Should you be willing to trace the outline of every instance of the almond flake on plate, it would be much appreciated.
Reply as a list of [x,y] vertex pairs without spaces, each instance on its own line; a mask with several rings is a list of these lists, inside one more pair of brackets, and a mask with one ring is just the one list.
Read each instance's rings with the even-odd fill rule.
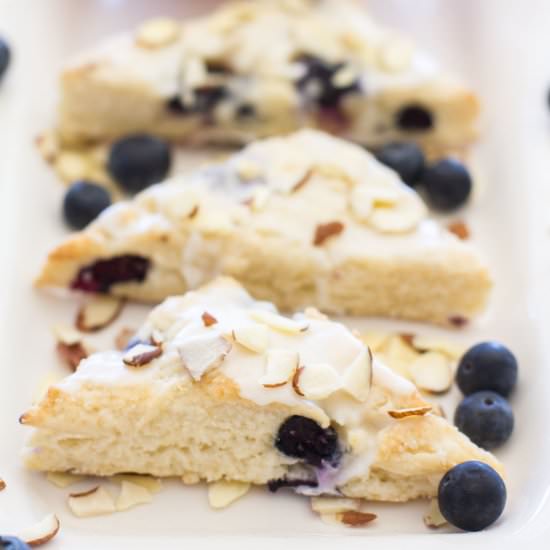
[[60,522],[55,514],[49,514],[39,522],[19,532],[17,536],[27,544],[32,547],[35,547],[44,544],[53,538],[58,532],[60,528]]
[[399,419],[404,418],[410,416],[423,416],[428,413],[432,410],[432,406],[423,406],[417,407],[403,409],[391,410],[387,411],[389,415],[393,418]]
[[437,498],[433,498],[430,502],[429,508],[423,517],[424,522],[427,527],[433,528],[437,528],[442,526],[448,523],[441,513],[438,502]]
[[297,369],[292,382],[295,392],[299,395],[309,399],[317,400],[326,398],[342,387],[342,381],[340,375],[331,365],[322,363],[310,364],[306,366],[302,366]]
[[318,224],[315,230],[313,241],[313,246],[319,246],[323,245],[326,240],[332,237],[334,237],[342,233],[345,227],[344,224],[338,221],[333,221],[326,223],[322,224]]
[[68,499],[68,506],[75,516],[80,517],[90,517],[100,515],[108,514],[116,512],[115,504],[111,495],[105,488],[98,486],[92,490],[74,494],[71,494]]
[[241,326],[233,330],[233,336],[236,342],[237,342],[242,346],[251,351],[258,353],[263,353],[267,348],[269,344],[269,331],[266,325],[256,323],[254,324],[249,324]]
[[122,310],[124,303],[121,299],[108,296],[98,296],[87,302],[82,306],[77,315],[76,324],[77,329],[86,332],[92,332],[100,330],[106,327],[118,317]]
[[289,381],[299,364],[299,356],[297,352],[283,349],[274,349],[267,352],[266,357],[266,367],[265,374],[260,378],[259,382],[266,388],[276,388],[284,385]]
[[360,332],[360,338],[372,351],[377,352],[381,350],[389,340],[391,335],[389,333],[373,331]]
[[248,483],[236,481],[220,481],[209,484],[208,489],[208,498],[210,506],[216,509],[225,508],[246,494],[250,488],[250,484]]
[[249,311],[251,318],[268,326],[271,328],[280,332],[291,334],[298,334],[307,330],[309,326],[308,320],[295,320],[270,311],[259,309]]
[[230,342],[220,335],[209,334],[184,340],[180,343],[176,343],[176,348],[185,367],[195,381],[199,381],[204,374],[209,370],[218,367],[223,361],[225,357],[230,351],[232,347]]
[[442,393],[449,390],[453,382],[453,374],[448,357],[436,351],[430,351],[422,354],[413,362],[409,366],[409,372],[413,381],[418,388],[435,393]]
[[372,513],[351,510],[336,514],[336,518],[342,523],[348,526],[353,527],[362,527],[377,519],[377,515]]
[[457,360],[461,358],[465,350],[464,346],[453,342],[435,337],[415,335],[412,342],[414,348],[421,351],[437,351],[443,353],[453,360]]
[[123,361],[125,365],[135,367],[141,367],[148,364],[162,354],[162,348],[158,346],[146,344],[137,344],[128,350],[123,357]]
[[158,17],[144,22],[138,29],[136,35],[136,41],[138,45],[144,48],[154,49],[168,46],[173,43],[179,38],[181,31],[181,25],[175,20],[165,17]]
[[156,493],[160,491],[162,487],[162,484],[160,479],[148,475],[132,474],[116,474],[109,479],[116,483],[121,483],[125,481],[143,487],[152,493]]
[[116,501],[116,511],[123,511],[129,509],[138,505],[148,503],[152,501],[152,494],[143,486],[124,480],[121,484],[121,490]]
[[65,488],[85,480],[86,476],[79,475],[62,472],[48,472],[46,476],[47,480],[54,485],[59,488]]
[[311,497],[311,506],[313,511],[322,514],[334,514],[349,511],[358,511],[361,504],[359,500],[349,498],[331,497]]

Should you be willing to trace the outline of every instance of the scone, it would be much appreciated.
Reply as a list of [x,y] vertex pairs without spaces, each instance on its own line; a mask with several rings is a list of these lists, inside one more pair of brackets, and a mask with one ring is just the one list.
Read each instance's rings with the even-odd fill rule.
[[329,313],[398,317],[444,324],[462,324],[484,308],[492,283],[486,266],[471,246],[461,241],[429,217],[419,196],[362,148],[314,130],[303,130],[285,138],[270,138],[250,145],[221,164],[208,166],[195,172],[149,188],[129,202],[118,203],[104,211],[96,221],[82,231],[71,236],[50,253],[36,284],[109,294],[152,303],[202,285],[221,273],[239,280],[255,298],[270,300],[283,310],[296,310],[312,304]]
[[288,485],[308,494],[341,494],[375,500],[400,501],[435,495],[442,475],[454,465],[471,459],[488,463],[503,476],[503,467],[493,455],[479,448],[444,419],[435,415],[414,386],[372,357],[368,348],[344,326],[311,309],[290,318],[280,315],[272,304],[254,300],[233,279],[221,278],[202,289],[168,299],[152,311],[128,351],[98,352],[83,361],[75,373],[51,387],[44,398],[21,417],[22,424],[35,427],[26,452],[26,464],[32,469],[108,476],[125,471],[158,476],[182,476],[187,480],[232,480],[268,485],[273,489]]
[[58,124],[62,143],[74,145],[111,139],[137,132],[147,132],[173,140],[205,144],[241,144],[257,138],[288,133],[302,127],[320,128],[371,147],[398,140],[415,140],[428,147],[445,150],[461,148],[475,138],[479,107],[475,95],[455,78],[442,71],[430,56],[418,50],[400,34],[381,27],[371,19],[359,3],[348,0],[269,0],[227,2],[212,14],[183,22],[166,19],[148,21],[134,31],[111,39],[80,56],[65,69],[61,78],[61,99]]

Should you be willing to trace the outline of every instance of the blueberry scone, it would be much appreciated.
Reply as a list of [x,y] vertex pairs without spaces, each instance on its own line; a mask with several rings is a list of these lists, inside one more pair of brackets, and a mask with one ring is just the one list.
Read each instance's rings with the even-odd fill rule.
[[230,144],[247,142],[257,138],[288,133],[302,127],[320,128],[365,145],[374,146],[397,140],[416,140],[426,146],[444,150],[460,148],[475,139],[479,106],[475,95],[455,78],[445,74],[431,57],[418,50],[398,33],[383,28],[373,21],[359,4],[350,0],[268,0],[263,2],[241,1],[226,3],[212,14],[183,22],[163,18],[146,22],[135,31],[111,39],[78,57],[62,74],[59,130],[63,143],[74,145],[144,132],[183,142]]
[[82,362],[75,373],[51,387],[44,398],[21,417],[21,423],[35,428],[25,454],[27,465],[33,469],[109,476],[121,472],[183,477],[186,482],[230,480],[269,485],[273,490],[287,485],[307,494],[336,493],[375,500],[400,501],[435,495],[440,478],[454,465],[470,460],[483,461],[503,475],[502,465],[489,453],[479,448],[444,419],[431,413],[431,408],[413,385],[373,358],[368,348],[340,323],[333,322],[312,308],[291,317],[282,316],[271,303],[255,301],[236,281],[222,277],[204,288],[165,301],[153,310],[127,350],[95,353]]
[[152,186],[129,201],[112,205],[84,230],[69,237],[50,253],[37,281],[37,285],[111,294],[136,300],[154,302],[202,285],[221,273],[239,280],[256,298],[270,300],[285,310],[297,310],[311,304],[326,312],[397,317],[447,324],[462,324],[484,307],[492,283],[486,266],[473,249],[428,217],[423,201],[391,171],[362,148],[314,130],[302,130],[286,138],[270,138],[250,145],[221,164],[212,165],[162,184]]

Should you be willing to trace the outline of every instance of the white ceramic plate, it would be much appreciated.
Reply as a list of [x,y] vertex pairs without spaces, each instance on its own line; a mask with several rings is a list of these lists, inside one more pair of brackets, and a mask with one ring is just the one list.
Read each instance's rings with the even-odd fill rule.
[[[205,10],[214,2],[94,0],[0,0],[0,33],[8,36],[14,48],[14,65],[0,89],[0,474],[9,486],[0,495],[0,533],[12,532],[56,511],[63,527],[49,548],[163,548],[231,546],[243,548],[280,545],[330,547],[343,544],[365,548],[438,548],[462,545],[542,548],[550,532],[550,494],[550,440],[547,427],[550,414],[550,366],[547,358],[548,295],[545,278],[549,271],[547,208],[549,178],[546,158],[550,129],[545,108],[545,85],[550,73],[545,25],[550,21],[550,5],[543,0],[498,0],[443,2],[436,0],[370,0],[371,10],[381,19],[406,30],[425,46],[433,48],[447,65],[464,74],[481,94],[485,109],[485,129],[475,160],[479,173],[475,202],[458,215],[465,218],[494,268],[496,286],[489,312],[473,326],[450,337],[469,343],[489,337],[501,339],[513,349],[520,361],[521,379],[513,403],[516,414],[516,431],[510,442],[497,453],[509,471],[509,503],[502,519],[488,531],[471,535],[426,530],[421,519],[427,503],[372,506],[380,519],[366,529],[352,530],[324,525],[310,511],[307,499],[283,493],[273,496],[259,488],[225,511],[215,512],[208,508],[205,487],[168,483],[152,504],[118,514],[85,520],[74,518],[64,505],[67,491],[54,488],[41,475],[23,471],[18,454],[27,433],[17,422],[43,377],[53,370],[63,371],[56,358],[50,327],[59,322],[71,323],[77,304],[35,292],[30,284],[47,249],[65,233],[60,215],[62,188],[33,149],[33,137],[52,122],[56,75],[63,60],[73,52],[118,29],[128,28],[148,15],[183,14]],[[111,346],[113,333],[121,326],[137,326],[146,310],[130,306],[111,332],[97,337],[98,346]],[[357,325],[434,333],[443,331],[399,323],[356,321]],[[456,392],[448,398],[447,411],[451,412],[459,397]]]

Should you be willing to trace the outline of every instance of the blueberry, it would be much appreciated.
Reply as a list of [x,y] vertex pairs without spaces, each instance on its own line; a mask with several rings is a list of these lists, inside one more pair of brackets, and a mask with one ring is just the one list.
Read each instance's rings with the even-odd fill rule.
[[285,420],[279,429],[275,441],[276,448],[285,455],[305,460],[309,464],[316,466],[321,466],[324,460],[332,464],[337,463],[340,457],[340,453],[336,431],[331,427],[324,429],[311,419],[302,416],[294,415]]
[[1,80],[7,69],[9,65],[11,57],[11,52],[9,47],[6,41],[0,37],[0,80]]
[[425,107],[418,105],[409,105],[402,108],[396,115],[395,123],[401,130],[408,131],[428,131],[433,127],[434,123],[432,114]]
[[479,391],[464,398],[456,409],[454,420],[456,426],[475,443],[481,447],[488,450],[496,448],[506,442],[512,433],[514,425],[514,418],[512,409],[507,400],[497,393],[489,391]]
[[439,161],[425,169],[421,182],[425,187],[428,201],[433,208],[446,211],[454,209],[464,204],[467,200],[471,192],[472,184],[470,174],[463,164],[454,159],[448,158]]
[[376,157],[380,162],[396,171],[402,180],[409,185],[414,187],[422,175],[425,165],[425,160],[424,155],[419,146],[412,142],[410,143],[394,143],[386,145],[376,153]]
[[6,536],[0,535],[0,550],[30,550],[30,546],[20,539],[12,536]]
[[91,182],[83,181],[77,181],[71,185],[65,195],[63,203],[63,212],[65,219],[70,226],[75,229],[82,229],[92,221],[106,208],[111,205],[111,198],[109,193],[102,187]]
[[138,192],[153,184],[163,180],[168,173],[171,163],[171,156],[168,144],[160,139],[149,135],[139,134],[123,138],[114,143],[111,149],[107,166],[112,177],[126,190],[133,193]]
[[453,525],[465,531],[481,531],[496,521],[504,510],[507,495],[505,485],[499,474],[487,464],[477,461],[468,461],[455,466],[444,475],[439,485],[438,492],[438,499],[440,511],[446,520]]
[[510,350],[498,342],[489,341],[477,344],[467,351],[460,360],[456,376],[456,382],[463,394],[468,395],[481,390],[488,390],[496,392],[505,397],[509,396],[516,385],[518,373],[517,360]]

